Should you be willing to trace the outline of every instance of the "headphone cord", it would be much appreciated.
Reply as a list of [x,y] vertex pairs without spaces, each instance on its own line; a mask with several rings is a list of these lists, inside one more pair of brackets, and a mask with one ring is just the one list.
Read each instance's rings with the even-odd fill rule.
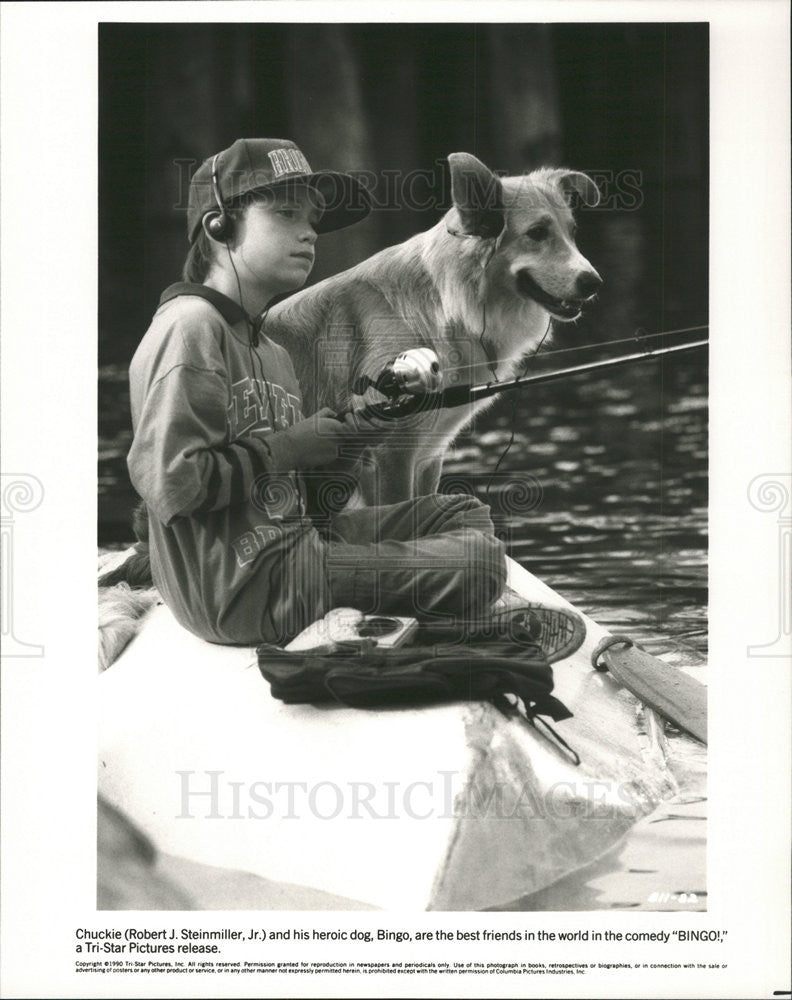
[[261,386],[256,375],[256,368],[253,349],[257,344],[258,338],[269,310],[270,304],[265,308],[258,318],[258,330],[256,324],[256,320],[249,316],[244,306],[240,279],[227,240],[224,241],[237,284],[240,307],[245,315],[248,328],[248,340],[247,344],[250,361],[252,380],[259,399],[262,415],[265,409],[262,393],[262,386],[267,396],[267,409],[272,430],[275,431],[275,414],[270,389],[270,384],[265,375],[261,359],[256,351],[255,357],[258,361],[258,366],[261,377]]
[[[516,394],[511,397],[510,436],[506,446],[500,455],[488,478],[485,488],[485,498],[489,502],[492,483],[514,442],[516,425]],[[487,326],[486,311],[486,298],[482,303],[482,326],[479,336],[479,344],[495,381],[499,381],[496,368],[496,363],[484,341]],[[522,375],[526,374],[529,360],[538,354],[551,329],[552,318],[549,316],[547,326],[537,346],[531,355],[522,358],[520,363],[523,369]],[[485,272],[498,248],[500,239],[497,237],[482,268]]]
[[[256,357],[263,384],[267,394],[269,409],[272,419],[273,432],[275,429],[274,409],[270,392],[270,384],[264,374],[263,362],[257,351],[254,356]],[[299,515],[300,517],[304,517],[306,513],[305,503],[297,473],[296,471],[292,471],[289,476],[293,480]],[[263,328],[271,307],[271,302],[260,315],[258,319],[258,327],[257,336],[263,334]]]
[[[270,383],[265,374],[263,363],[258,351],[254,351],[254,346],[258,347],[258,341],[272,303],[268,304],[256,320],[249,316],[244,306],[241,282],[227,239],[224,242],[237,284],[240,307],[245,315],[248,326],[249,334],[247,343],[252,379],[258,397],[262,415],[265,410],[262,392],[262,387],[267,397],[267,410],[272,431],[276,431],[275,409],[273,404]],[[292,472],[289,477],[293,480],[299,515],[301,517],[305,516],[305,505],[296,472]],[[256,375],[256,362],[257,360],[261,383]]]

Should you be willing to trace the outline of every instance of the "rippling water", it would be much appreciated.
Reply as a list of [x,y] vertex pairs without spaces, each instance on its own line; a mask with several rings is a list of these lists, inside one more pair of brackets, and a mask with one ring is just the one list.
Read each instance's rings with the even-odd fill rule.
[[489,496],[497,501],[498,485],[524,481],[528,510],[506,512],[512,556],[593,617],[611,627],[624,627],[650,651],[663,652],[680,663],[698,663],[707,650],[707,381],[704,361],[683,361],[648,362],[593,379],[586,376],[524,390],[514,409],[505,400],[479,424],[473,435],[459,442],[445,465],[446,474],[473,474],[479,496],[485,498],[487,477],[480,470],[492,468],[514,432],[514,440],[490,486]]
[[[564,381],[526,388],[517,396],[501,400],[458,440],[445,465],[445,484],[454,489],[460,481],[492,506],[498,526],[507,536],[511,555],[602,624],[625,630],[649,650],[681,664],[699,664],[707,652],[707,385],[705,360],[692,354],[613,370],[597,377],[577,376]],[[130,542],[129,515],[135,499],[126,475],[125,456],[131,439],[125,371],[104,368],[100,381],[99,540],[104,546]],[[514,439],[494,476],[495,467],[514,429]]]
[[[456,444],[445,465],[444,485],[449,491],[464,487],[490,503],[498,530],[507,537],[511,555],[588,614],[612,630],[626,632],[648,650],[692,671],[707,659],[707,369],[703,357],[686,355],[610,371],[596,378],[584,376],[526,389],[488,410]],[[528,910],[661,909],[693,910],[705,908],[705,758],[702,746],[671,732],[671,764],[681,791],[597,863],[510,907]],[[129,516],[136,499],[126,476],[125,457],[131,439],[125,371],[104,368],[100,382],[99,539],[104,546],[130,542]]]

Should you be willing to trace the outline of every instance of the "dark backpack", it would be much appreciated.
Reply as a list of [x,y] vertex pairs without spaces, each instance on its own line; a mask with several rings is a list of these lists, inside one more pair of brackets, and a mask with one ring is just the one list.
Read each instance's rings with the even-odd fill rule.
[[335,651],[288,651],[266,644],[257,648],[259,670],[270,685],[273,696],[287,703],[335,701],[356,708],[423,705],[456,700],[489,700],[503,710],[514,712],[514,705],[504,697],[510,694],[520,699],[526,717],[531,721],[537,715],[545,715],[558,722],[573,715],[551,692],[554,686],[552,669],[540,649],[533,644],[504,641],[490,641],[466,645],[411,646],[389,649],[355,643],[343,644]]

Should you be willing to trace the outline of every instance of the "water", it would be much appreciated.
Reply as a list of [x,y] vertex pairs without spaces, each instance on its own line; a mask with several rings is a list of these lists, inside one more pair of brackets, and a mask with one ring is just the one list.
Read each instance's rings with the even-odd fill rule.
[[[497,528],[508,537],[510,554],[586,613],[613,631],[628,634],[646,649],[700,677],[707,650],[707,383],[705,362],[699,355],[685,355],[614,370],[595,378],[585,376],[527,389],[484,414],[457,442],[445,465],[444,485],[449,489],[466,488],[491,503]],[[670,763],[680,794],[637,825],[627,838],[596,863],[509,907],[524,910],[701,910],[705,908],[706,756],[699,744],[669,729]],[[113,547],[130,542],[129,514],[136,499],[126,476],[125,457],[130,441],[126,375],[122,369],[103,369],[100,378],[99,543]]]
[[[511,555],[602,624],[628,632],[647,649],[683,664],[701,663],[707,648],[707,371],[701,359],[686,356],[617,369],[597,377],[585,376],[526,389],[514,402],[502,400],[459,439],[445,462],[445,483],[454,489],[461,479],[470,490],[491,503],[499,527],[507,533]],[[126,474],[125,457],[131,438],[125,370],[115,368],[101,371],[99,398],[102,431],[99,452],[99,544],[122,545],[131,541],[129,514],[136,500]],[[510,438],[513,424],[515,438],[495,477],[490,477]]]
[[514,441],[490,486],[489,497],[497,496],[500,481],[526,482],[527,510],[507,512],[511,555],[603,625],[626,631],[649,650],[681,664],[700,663],[707,650],[707,388],[704,361],[687,354],[680,359],[643,363],[593,378],[586,376],[525,390],[513,410],[504,400],[465,440],[460,440],[445,466],[446,476],[469,474],[483,500],[486,496],[487,469],[491,470],[514,432]]
[[[703,359],[688,355],[528,389],[513,406],[501,400],[456,445],[445,463],[447,488],[466,488],[492,503],[499,531],[508,539],[510,554],[585,612],[615,632],[625,632],[650,651],[692,672],[700,672],[707,653],[707,371]],[[590,26],[572,26],[554,32],[567,163],[615,173],[626,167],[643,178],[638,206],[580,213],[580,246],[605,279],[601,295],[584,320],[560,331],[561,346],[631,335],[638,325],[654,331],[707,321],[706,31],[686,40],[666,26],[622,37],[622,28],[609,26],[598,45],[610,68],[581,105],[579,55],[590,43]],[[532,905],[540,909],[646,906],[652,892],[626,879],[626,871],[658,867],[641,855],[641,842],[676,866],[652,890],[701,890],[702,883],[681,874],[694,856],[701,871],[703,851],[699,820],[700,762],[684,737],[671,737],[686,802],[669,805],[675,815],[691,811],[692,821],[649,819],[615,877],[611,858],[602,870],[555,888]],[[99,543],[118,547],[131,542],[130,519],[135,499],[126,475],[125,456],[132,438],[124,367],[102,364],[99,387]],[[103,279],[103,362],[132,356],[134,338],[143,332],[139,303],[115,292],[141,284],[124,278],[129,255],[126,244],[110,261]],[[179,263],[168,258],[172,237],[145,265],[148,304]],[[405,238],[420,221],[415,213],[402,223],[394,212],[391,239]],[[514,443],[491,478],[514,431]]]
[[[499,527],[508,534],[510,554],[591,616],[612,628],[623,627],[652,651],[674,652],[679,662],[696,663],[706,654],[707,546],[707,370],[699,356],[687,355],[618,369],[594,378],[585,376],[523,390],[519,398],[502,400],[457,441],[445,464],[445,484],[456,489],[459,482],[491,504]],[[126,372],[119,368],[102,369],[99,390],[101,432],[99,442],[99,542],[108,547],[131,541],[130,514],[136,498],[126,475],[125,457],[131,440]],[[509,440],[513,423],[515,438],[495,477],[492,473]]]

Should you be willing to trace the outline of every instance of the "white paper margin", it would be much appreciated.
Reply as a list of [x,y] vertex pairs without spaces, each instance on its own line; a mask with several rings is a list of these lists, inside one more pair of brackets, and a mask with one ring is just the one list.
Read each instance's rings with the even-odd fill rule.
[[[3,4],[0,37],[2,48],[2,470],[35,476],[44,487],[43,500],[18,533],[13,565],[15,631],[20,638],[44,646],[44,656],[2,662],[3,702],[2,976],[4,996],[169,996],[326,995],[671,996],[760,997],[788,988],[789,863],[790,660],[748,657],[745,649],[775,636],[779,577],[778,530],[746,501],[749,483],[761,474],[788,475],[790,469],[789,288],[789,4],[783,0],[723,0],[719,2],[407,3]],[[254,21],[263,19],[313,21],[631,21],[709,20],[711,53],[711,614],[709,908],[707,914],[498,914],[482,915],[233,914],[233,926],[256,925],[355,927],[589,926],[624,930],[695,926],[728,930],[728,945],[701,954],[730,964],[729,975],[587,975],[583,980],[510,983],[499,977],[368,980],[363,993],[349,978],[164,980],[76,976],[73,971],[75,928],[155,922],[153,915],[97,914],[94,908],[95,726],[96,328],[97,185],[96,96],[97,25],[101,21]],[[163,925],[227,926],[220,914],[164,915]],[[446,960],[468,953],[469,945],[443,946]]]

